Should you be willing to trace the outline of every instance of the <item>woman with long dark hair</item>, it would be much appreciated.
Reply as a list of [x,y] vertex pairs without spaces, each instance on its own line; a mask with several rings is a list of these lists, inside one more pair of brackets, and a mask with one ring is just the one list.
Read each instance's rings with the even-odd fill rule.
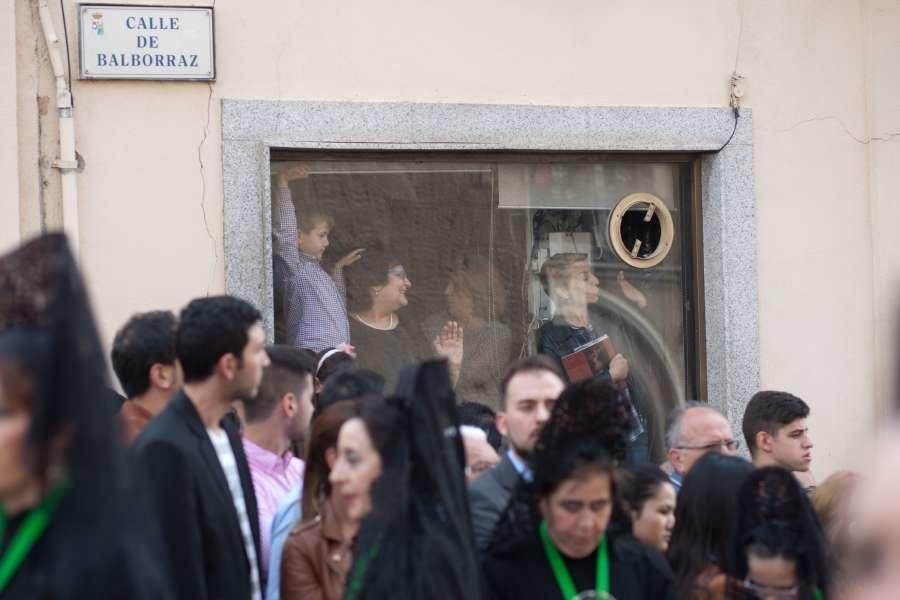
[[675,516],[675,524],[667,555],[677,581],[678,598],[682,600],[711,600],[725,597],[726,582],[724,573],[729,570],[730,544],[737,530],[738,510],[736,492],[754,469],[750,463],[742,458],[707,452],[689,471],[678,494]]
[[668,549],[675,523],[676,492],[667,474],[654,464],[644,464],[631,467],[623,475],[623,496],[632,524],[632,533],[637,540],[663,553]]
[[42,235],[0,259],[0,533],[0,597],[9,598],[83,599],[88,598],[170,598],[161,564],[160,548],[151,531],[152,521],[128,480],[113,414],[117,408],[109,400],[104,356],[84,286],[63,234]]
[[824,599],[828,593],[829,571],[826,562],[826,544],[824,534],[806,493],[792,473],[780,467],[766,467],[753,472],[740,487],[738,494],[738,522],[731,547],[732,555],[726,572],[747,596],[765,598],[771,597],[802,600]]
[[347,584],[347,599],[417,599],[445,598],[475,600],[482,598],[481,574],[476,553],[463,471],[463,452],[453,392],[445,361],[428,361],[408,366],[401,372],[396,394],[379,407],[374,406],[342,427],[339,437],[341,456],[330,477],[336,492],[343,495],[354,514],[366,514],[354,550],[354,566]]
[[520,485],[496,529],[488,550],[485,571],[489,589],[497,600],[528,598],[561,598],[569,600],[579,594],[594,593],[598,598],[641,599],[653,600],[674,598],[674,580],[661,555],[639,543],[622,526],[628,519],[620,498],[616,476],[617,460],[623,457],[630,413],[627,401],[608,383],[589,380],[569,386],[558,399],[548,422],[541,432],[533,459],[533,483]]

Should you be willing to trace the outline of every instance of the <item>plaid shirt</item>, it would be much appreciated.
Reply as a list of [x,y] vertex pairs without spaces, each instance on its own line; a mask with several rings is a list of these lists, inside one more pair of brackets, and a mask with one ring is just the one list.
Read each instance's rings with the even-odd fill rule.
[[346,295],[342,269],[336,269],[333,278],[321,267],[319,259],[300,252],[297,243],[297,223],[290,191],[288,187],[279,187],[276,196],[276,209],[273,221],[274,272],[276,283],[276,292],[281,296],[288,342],[298,347],[311,349],[317,352],[350,341],[349,327],[345,302]]

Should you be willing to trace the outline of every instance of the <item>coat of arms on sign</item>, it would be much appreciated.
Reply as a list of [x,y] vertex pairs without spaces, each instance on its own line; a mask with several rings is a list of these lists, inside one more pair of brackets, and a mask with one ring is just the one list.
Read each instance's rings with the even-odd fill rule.
[[104,35],[103,20],[103,14],[98,12],[91,15],[91,29],[98,35]]

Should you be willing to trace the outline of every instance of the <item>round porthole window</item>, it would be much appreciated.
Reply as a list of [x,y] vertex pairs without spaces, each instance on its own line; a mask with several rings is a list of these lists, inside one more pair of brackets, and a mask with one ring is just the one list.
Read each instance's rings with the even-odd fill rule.
[[609,238],[612,248],[618,257],[628,265],[638,268],[650,268],[663,261],[671,249],[674,239],[674,225],[671,212],[658,197],[648,193],[634,193],[623,198],[614,208],[610,216],[608,230]]

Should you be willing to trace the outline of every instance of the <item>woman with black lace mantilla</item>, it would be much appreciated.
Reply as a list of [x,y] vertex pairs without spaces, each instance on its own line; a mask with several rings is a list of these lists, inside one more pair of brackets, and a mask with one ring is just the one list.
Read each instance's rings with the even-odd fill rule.
[[484,568],[489,591],[496,600],[517,600],[521,598],[593,598],[627,600],[675,599],[674,579],[664,559],[657,551],[638,543],[632,536],[619,496],[615,475],[617,460],[624,457],[625,437],[630,415],[627,403],[609,383],[593,380],[571,385],[560,395],[547,424],[541,432],[533,460],[533,482],[519,484],[495,531],[487,552]]
[[113,415],[116,408],[110,399],[104,358],[82,281],[64,236],[52,233],[38,238],[0,258],[0,597],[65,600],[128,598],[161,600],[171,597],[152,532],[146,529],[153,519],[142,510],[140,496],[130,493]]

